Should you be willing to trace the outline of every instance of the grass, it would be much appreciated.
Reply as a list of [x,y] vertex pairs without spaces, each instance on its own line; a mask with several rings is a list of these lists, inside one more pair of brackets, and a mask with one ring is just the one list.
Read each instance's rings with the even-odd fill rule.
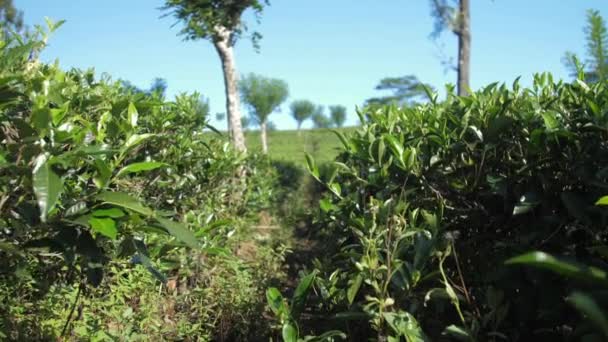
[[[318,163],[328,162],[333,160],[338,154],[342,147],[342,144],[336,135],[329,129],[311,129],[298,131],[296,130],[272,131],[268,132],[269,155],[276,160],[292,161],[300,165],[305,165],[305,153],[311,154]],[[247,131],[245,135],[247,147],[251,151],[261,151],[261,143],[259,131]],[[346,134],[355,130],[355,127],[348,127],[339,129],[342,133]]]

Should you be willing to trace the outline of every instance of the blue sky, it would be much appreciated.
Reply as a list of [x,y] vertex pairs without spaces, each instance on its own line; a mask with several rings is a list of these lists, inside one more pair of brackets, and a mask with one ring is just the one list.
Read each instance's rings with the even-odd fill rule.
[[[237,68],[241,74],[253,72],[286,80],[290,87],[290,97],[280,112],[274,113],[270,118],[280,129],[295,128],[295,123],[289,114],[288,103],[295,99],[308,99],[323,105],[343,104],[349,108],[349,124],[356,124],[355,107],[370,97],[380,95],[373,88],[382,77],[413,74],[438,88],[449,82],[455,83],[455,73],[445,71],[440,62],[440,44],[445,55],[454,56],[456,51],[456,39],[446,32],[437,43],[428,38],[433,26],[428,0],[273,0],[266,10],[259,25],[250,19],[248,24],[263,34],[260,53],[256,53],[248,40],[241,40],[236,48]],[[15,0],[15,5],[23,10],[27,24],[43,23],[45,15],[55,20],[66,19],[66,23],[51,39],[42,57],[46,61],[60,60],[62,67],[95,68],[97,72],[107,72],[114,77],[129,80],[140,87],[147,87],[155,77],[165,78],[169,85],[168,92],[171,97],[176,93],[198,91],[209,98],[212,113],[225,111],[223,82],[219,60],[211,44],[207,41],[185,42],[176,35],[178,27],[172,28],[173,18],[160,18],[163,0],[115,0],[93,1],[59,0]],[[472,0],[472,87],[477,88],[495,81],[511,82],[520,75],[526,85],[534,72],[549,71],[560,78],[568,78],[560,59],[566,50],[584,54],[585,9],[595,8],[608,18],[608,2],[602,0]],[[224,127],[224,122],[215,124]]]

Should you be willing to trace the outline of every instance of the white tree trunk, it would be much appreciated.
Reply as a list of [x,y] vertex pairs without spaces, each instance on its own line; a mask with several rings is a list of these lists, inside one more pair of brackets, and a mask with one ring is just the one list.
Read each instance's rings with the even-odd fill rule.
[[230,133],[235,148],[240,151],[246,152],[246,146],[241,124],[240,101],[238,90],[238,79],[236,71],[233,48],[230,42],[231,33],[224,29],[220,33],[221,39],[214,41],[214,45],[221,60],[223,72],[225,88],[227,119]]
[[264,154],[267,154],[268,153],[267,134],[267,125],[266,121],[265,121],[261,123],[260,127],[260,131],[262,146],[262,150]]

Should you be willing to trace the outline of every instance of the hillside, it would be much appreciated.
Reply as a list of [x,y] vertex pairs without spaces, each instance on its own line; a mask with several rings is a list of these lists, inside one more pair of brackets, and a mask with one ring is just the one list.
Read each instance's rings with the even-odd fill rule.
[[[311,154],[315,159],[319,163],[330,161],[334,159],[341,144],[336,134],[329,129],[311,129],[298,131],[296,130],[272,131],[268,133],[269,153],[273,159],[291,161],[299,164],[304,165],[305,161],[305,153]],[[261,151],[261,143],[259,131],[249,131],[245,133],[247,146],[250,151]],[[345,134],[357,128],[349,127],[337,129]]]

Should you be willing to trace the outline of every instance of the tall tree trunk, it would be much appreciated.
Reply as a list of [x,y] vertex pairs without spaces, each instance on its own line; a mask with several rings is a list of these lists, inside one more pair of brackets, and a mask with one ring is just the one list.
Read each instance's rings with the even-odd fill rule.
[[214,41],[214,45],[221,60],[223,72],[225,87],[227,118],[229,130],[235,148],[240,151],[246,152],[246,146],[241,124],[240,102],[237,84],[238,81],[236,71],[233,48],[230,42],[231,33],[225,30],[220,33],[221,39]]
[[459,97],[468,95],[470,86],[470,67],[471,45],[470,14],[470,0],[460,0],[459,5],[459,19],[458,42],[458,78],[457,89]]
[[262,150],[264,154],[267,154],[268,153],[267,134],[267,125],[266,121],[263,121],[260,125],[260,131],[262,146]]

